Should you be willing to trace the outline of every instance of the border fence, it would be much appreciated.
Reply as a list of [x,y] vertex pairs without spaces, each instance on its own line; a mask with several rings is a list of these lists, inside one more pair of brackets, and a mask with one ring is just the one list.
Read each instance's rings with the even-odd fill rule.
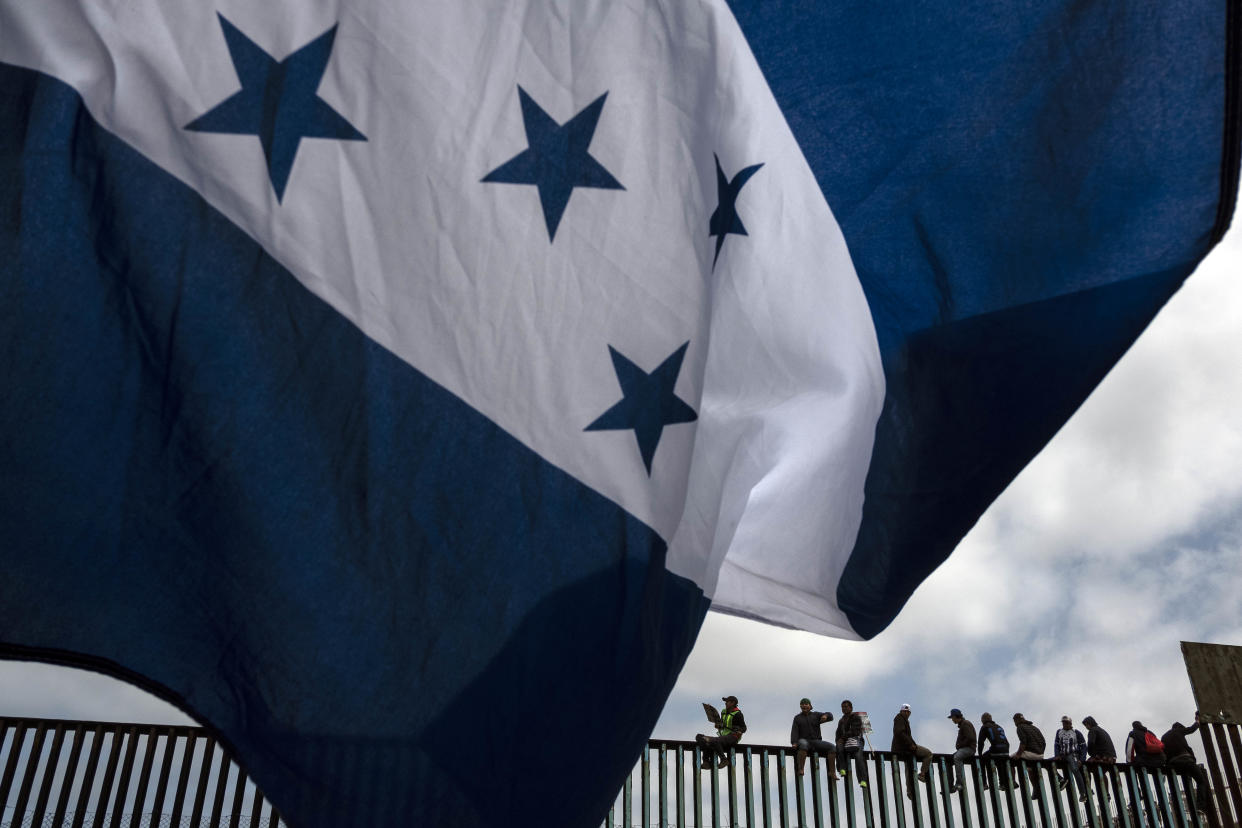
[[52,826],[71,828],[115,828],[135,826],[154,828],[225,828],[274,828],[283,824],[279,814],[205,728],[20,718],[0,719],[0,828],[46,828]]
[[[1062,768],[1050,760],[1023,762],[974,758],[966,761],[964,783],[955,791],[950,788],[951,755],[933,754],[928,781],[917,782],[912,760],[882,751],[863,751],[869,786],[859,786],[854,762],[844,780],[828,776],[825,761],[810,755],[805,776],[795,774],[793,748],[767,745],[741,745],[730,752],[730,764],[701,771],[702,754],[693,741],[650,740],[603,822],[603,828],[816,828],[842,825],[854,828],[1236,828],[1242,823],[1242,735],[1237,724],[1201,725],[1210,782],[1197,809],[1189,780],[1178,773],[1127,765],[1084,765],[1085,792],[1072,776],[1062,788]],[[21,718],[0,718],[0,828],[117,828],[136,825],[145,828],[274,828],[285,825],[276,809],[205,728]]]
[[[803,777],[795,774],[793,748],[765,745],[735,747],[728,766],[700,771],[701,752],[694,742],[650,740],[630,777],[626,780],[603,824],[604,828],[742,828],[820,828],[843,825],[852,828],[1042,828],[1236,828],[1241,816],[1237,765],[1226,751],[1220,764],[1211,764],[1212,784],[1197,810],[1189,778],[1168,770],[1126,765],[1082,765],[1087,790],[1081,792],[1073,776],[1062,785],[1064,767],[1050,760],[1024,761],[975,757],[965,762],[965,782],[954,792],[950,789],[951,755],[933,754],[927,782],[917,782],[913,760],[884,751],[863,751],[869,785],[859,786],[852,761],[849,775],[839,781],[827,775],[826,763],[811,755]],[[1235,746],[1235,756],[1242,759],[1242,747]],[[1213,737],[1204,731],[1205,746]]]

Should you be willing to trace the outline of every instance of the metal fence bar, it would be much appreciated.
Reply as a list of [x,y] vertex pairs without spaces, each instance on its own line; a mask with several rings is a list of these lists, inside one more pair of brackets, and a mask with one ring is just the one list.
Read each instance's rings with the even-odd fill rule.
[[[900,766],[904,763],[894,756],[891,766],[894,810],[896,819],[896,828],[906,828],[905,821],[905,805],[901,798],[906,794],[902,790],[902,783]],[[909,771],[913,775],[913,758],[909,760],[910,767]],[[905,791],[913,790],[913,779],[911,775],[910,786]]]
[[823,793],[820,780],[818,756],[812,753],[810,760],[813,819],[815,828],[823,828],[824,824],[823,799]]
[[738,826],[738,802],[736,786],[736,766],[737,750],[734,748],[729,750],[728,763],[725,770],[726,774],[730,824],[731,828]]
[[686,749],[678,744],[677,749],[677,828],[686,828],[686,806],[681,803],[686,802]]
[[658,812],[659,828],[669,828],[667,801],[667,747],[661,743],[658,752]]
[[1211,726],[1203,723],[1198,731],[1202,740],[1205,752],[1205,757],[1211,782],[1211,790],[1209,799],[1213,806],[1209,810],[1209,822],[1212,828],[1221,828],[1222,822],[1229,825],[1232,821],[1229,802],[1216,753]]
[[[1043,767],[1048,777],[1048,798],[1052,799],[1054,804],[1056,823],[1060,828],[1068,828],[1069,823],[1060,789],[1060,779],[1057,775],[1055,761]],[[1045,821],[1049,819],[1046,803],[1041,799],[1041,806]],[[1067,765],[1066,772],[1067,776],[1070,776]]]
[[711,828],[720,828],[719,815],[720,811],[719,790],[718,760],[714,758],[707,760],[711,767],[709,771],[710,777],[710,814]]
[[[0,807],[6,803],[15,774],[22,747],[24,743],[27,727],[24,722],[19,721],[16,726],[8,760],[5,765],[4,771],[0,779]],[[0,730],[0,746],[2,748],[7,726]]]
[[693,796],[693,824],[694,828],[702,828],[703,821],[702,812],[702,776],[699,770],[702,764],[703,749],[697,744],[694,749],[693,782],[692,788]]
[[753,784],[753,757],[751,748],[748,745],[745,749],[744,774],[745,802],[746,823],[749,828],[753,828],[755,812],[754,807]]
[[[121,764],[120,774],[117,789],[110,828],[119,828],[126,798],[128,794],[137,747],[138,735],[136,726],[131,725],[126,731],[126,747],[125,756]],[[141,803],[136,803],[133,810],[136,814],[141,812]]]
[[197,737],[197,734],[191,733],[186,739],[177,786],[174,797],[171,821],[171,826],[179,826],[184,806],[185,798],[188,788],[189,779]]
[[234,786],[234,795],[229,824],[229,828],[239,828],[241,814],[247,774],[241,766],[237,766],[237,777]]
[[1220,725],[1228,734],[1234,757],[1234,769],[1230,777],[1230,793],[1234,801],[1235,819],[1242,824],[1242,774],[1238,773],[1242,770],[1242,731],[1236,723],[1225,726]]
[[804,776],[795,774],[793,781],[795,796],[795,811],[798,828],[804,828],[806,824],[804,783]]
[[53,819],[53,825],[61,826],[65,817],[72,786],[85,737],[84,724],[78,724],[74,730],[73,744],[71,748],[69,759]]
[[123,735],[119,729],[113,729],[109,731],[110,737],[110,747],[107,761],[96,804],[92,828],[103,828],[103,823],[106,816],[120,758]]
[[875,765],[875,771],[873,777],[877,790],[879,805],[879,816],[880,828],[890,828],[887,788],[885,773],[885,758],[879,754],[873,754]]
[[630,828],[633,823],[633,770],[625,774],[625,787],[621,788],[621,823],[624,828]]
[[[41,722],[37,725],[35,737],[19,789],[18,796],[14,809],[13,825],[20,827],[24,819],[31,791],[42,754],[47,728],[47,722]],[[6,798],[0,795],[0,807],[4,804]]]
[[[1170,768],[1165,775],[1165,780],[1169,793],[1169,799],[1173,808],[1173,815],[1177,828],[1191,828],[1192,821],[1186,812],[1186,803],[1183,799],[1183,786],[1178,777],[1178,773]],[[1191,786],[1186,786],[1188,790],[1193,790]],[[1190,810],[1194,812],[1194,808],[1192,803]]]
[[264,798],[262,792],[256,787],[251,811],[250,824],[253,828],[259,827]]
[[50,796],[52,783],[58,766],[65,733],[65,726],[63,722],[57,722],[55,726],[52,744],[48,754],[45,773],[32,816],[32,826],[42,826]]
[[651,799],[650,792],[650,746],[644,746],[641,762],[641,816],[643,828],[649,828],[650,824]]
[[[952,811],[951,792],[952,788],[950,772],[951,764],[942,756],[937,758],[937,766],[940,771],[941,781],[940,792],[946,828],[955,828]],[[937,824],[934,818],[932,824]],[[933,817],[935,813],[933,808]]]
[[81,828],[85,816],[102,746],[105,731],[103,725],[97,725],[92,734],[91,745],[86,768],[79,795],[71,828]]
[[778,749],[776,759],[778,795],[778,812],[780,828],[788,828],[787,806],[788,800],[786,778],[786,752],[782,749]]
[[[219,828],[219,824],[222,817],[224,796],[230,770],[232,763],[227,754],[222,753],[220,765],[215,784],[215,789],[209,821],[210,828]],[[192,828],[198,828],[197,824]]]
[[759,793],[764,813],[764,828],[771,828],[773,824],[773,818],[771,796],[771,782],[768,777],[768,750],[765,746],[759,753]]

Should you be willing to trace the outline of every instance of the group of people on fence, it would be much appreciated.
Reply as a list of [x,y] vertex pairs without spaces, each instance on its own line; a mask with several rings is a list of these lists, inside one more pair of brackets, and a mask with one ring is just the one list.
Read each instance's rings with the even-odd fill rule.
[[[1043,761],[1048,743],[1040,729],[1020,713],[1013,713],[1015,746],[1004,729],[987,711],[981,714],[978,728],[956,707],[947,715],[958,728],[952,758],[949,793],[958,791],[965,783],[964,761],[977,754],[994,766],[999,783],[1005,787],[1021,785],[1016,775],[1025,768],[1021,763],[1011,768],[1010,760]],[[808,698],[802,698],[791,728],[790,743],[795,750],[796,773],[804,775],[807,756],[814,754],[825,758],[829,778],[846,777],[852,759],[858,784],[865,789],[870,782],[862,753],[864,742],[864,722],[849,700],[843,700],[834,740],[823,739],[822,725],[834,720],[834,713],[816,711]],[[1176,722],[1160,737],[1135,720],[1126,740],[1124,757],[1131,765],[1150,768],[1166,768],[1193,780],[1196,809],[1205,811],[1209,780],[1185,738],[1199,729],[1200,721],[1196,710],[1193,726]],[[1112,738],[1091,715],[1081,719],[1087,735],[1078,730],[1069,716],[1062,716],[1061,726],[1053,736],[1053,760],[1065,766],[1059,788],[1073,784],[1081,802],[1088,798],[1083,767],[1092,765],[1111,766],[1119,760]],[[726,767],[729,749],[737,744],[748,728],[735,696],[726,696],[715,736],[695,735],[702,752],[702,768]],[[909,704],[902,704],[893,721],[892,753],[908,762],[907,797],[914,798],[915,779],[927,783],[932,751],[914,741],[909,722],[912,712]],[[1038,798],[1038,786],[1028,777],[1034,798]],[[989,774],[985,768],[982,787],[989,788]],[[917,775],[913,772],[916,760],[920,765]]]

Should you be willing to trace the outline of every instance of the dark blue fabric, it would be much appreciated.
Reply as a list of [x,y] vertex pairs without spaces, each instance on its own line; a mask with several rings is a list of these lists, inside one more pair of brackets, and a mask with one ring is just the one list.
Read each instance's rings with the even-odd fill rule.
[[857,544],[837,589],[839,603],[860,635],[873,637],[888,625],[920,582],[941,563],[995,497],[1073,412],[1210,248],[1229,219],[1237,173],[1238,107],[1226,108],[1226,80],[1236,93],[1237,60],[1226,75],[1226,5],[1213,0],[1152,3],[1073,0],[1034,3],[999,0],[821,3],[792,0],[729,1],[844,233],[876,324],[887,385]]
[[[71,89],[36,73],[0,65],[0,490],[0,654],[65,661],[116,673],[154,689],[214,727],[292,824],[299,826],[597,824],[651,728],[698,631],[707,604],[698,588],[664,569],[665,544],[653,531],[535,455],[469,407],[361,335],[199,197],[94,124]],[[594,743],[603,730],[611,750]]]

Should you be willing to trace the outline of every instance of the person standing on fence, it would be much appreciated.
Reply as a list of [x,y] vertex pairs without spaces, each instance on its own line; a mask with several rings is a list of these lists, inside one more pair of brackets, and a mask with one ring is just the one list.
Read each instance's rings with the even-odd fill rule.
[[[977,747],[980,757],[985,757],[995,766],[998,779],[1006,788],[1015,783],[1008,781],[1013,778],[1008,767],[1009,743],[1003,727],[996,723],[990,713],[984,712],[981,716]],[[985,771],[983,785],[985,790],[990,787],[988,778]]]
[[842,715],[836,727],[836,739],[837,749],[843,760],[838,766],[838,773],[842,776],[847,775],[850,759],[854,759],[859,786],[864,788],[868,787],[868,773],[862,753],[863,741],[863,724],[861,716],[854,712],[851,700],[842,700],[841,705]]
[[947,718],[951,719],[958,728],[954,751],[952,755],[954,778],[950,783],[949,794],[965,788],[964,760],[974,756],[976,744],[976,733],[973,723],[964,717],[960,709],[953,708]]
[[1111,765],[1115,764],[1117,755],[1111,737],[1097,722],[1092,716],[1087,716],[1082,719],[1082,723],[1088,728],[1087,737],[1087,764]]
[[714,757],[718,759],[717,767],[725,767],[729,765],[728,750],[739,742],[742,734],[748,729],[744,717],[738,706],[738,698],[731,695],[721,699],[726,705],[720,716],[720,722],[717,726],[717,736],[709,737],[702,734],[696,734],[696,742],[702,749],[702,769],[711,769]]
[[917,777],[919,781],[926,782],[932,753],[928,748],[918,745],[913,739],[909,721],[911,709],[909,704],[902,704],[898,714],[894,717],[892,751],[896,756],[905,759],[907,767],[907,797],[913,799],[915,791],[914,759],[920,760],[921,764]]
[[1174,722],[1169,731],[1162,736],[1169,772],[1177,772],[1185,778],[1188,776],[1193,779],[1193,800],[1196,810],[1207,812],[1208,798],[1209,783],[1207,775],[1203,768],[1199,766],[1193,752],[1186,740],[1186,736],[1197,731],[1200,725],[1199,715],[1196,711],[1194,725],[1187,727],[1178,722]]
[[803,775],[808,753],[813,751],[826,759],[828,778],[836,781],[836,750],[835,743],[822,739],[821,724],[832,721],[834,717],[831,712],[822,713],[814,710],[808,697],[800,700],[801,712],[793,717],[790,741],[796,750],[796,767],[798,775]]
[[1132,730],[1127,737],[1126,748],[1127,759],[1131,764],[1139,767],[1160,768],[1165,764],[1165,755],[1162,741],[1146,728],[1137,720],[1132,723]]
[[1061,720],[1062,727],[1054,734],[1054,759],[1058,762],[1063,762],[1066,767],[1059,784],[1060,789],[1064,790],[1071,777],[1076,781],[1080,801],[1086,801],[1087,797],[1085,779],[1082,772],[1081,765],[1086,758],[1087,752],[1086,741],[1082,733],[1073,727],[1073,721],[1067,716],[1063,716]]
[[[1019,741],[1019,745],[1012,758],[1022,761],[1038,761],[1042,759],[1046,746],[1045,738],[1040,730],[1020,713],[1016,713],[1012,716]],[[1039,799],[1038,776],[1032,777],[1024,765],[1019,765],[1031,786],[1033,799]]]

